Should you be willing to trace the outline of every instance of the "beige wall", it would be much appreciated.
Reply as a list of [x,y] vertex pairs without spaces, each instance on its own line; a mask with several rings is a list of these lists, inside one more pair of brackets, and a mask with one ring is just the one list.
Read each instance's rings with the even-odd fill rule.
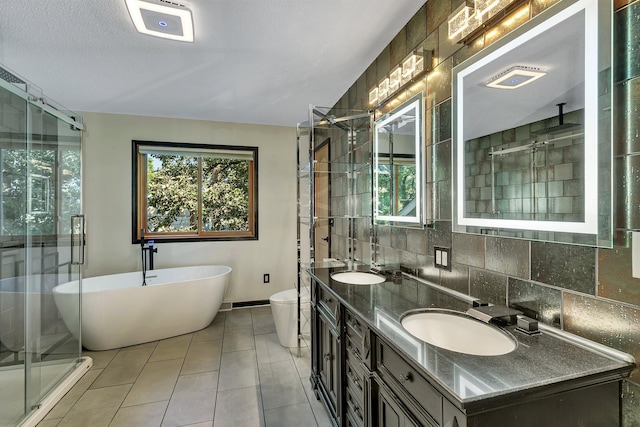
[[[84,154],[84,209],[87,219],[88,247],[85,277],[141,270],[140,247],[132,243],[131,229],[132,167],[131,140],[140,140],[258,146],[259,150],[259,241],[247,241],[160,243],[155,260],[155,268],[162,268],[206,264],[222,264],[231,266],[234,270],[225,301],[250,301],[269,298],[275,292],[296,286],[296,145],[294,128],[111,114],[85,113]],[[270,273],[271,284],[263,284],[263,273]]]

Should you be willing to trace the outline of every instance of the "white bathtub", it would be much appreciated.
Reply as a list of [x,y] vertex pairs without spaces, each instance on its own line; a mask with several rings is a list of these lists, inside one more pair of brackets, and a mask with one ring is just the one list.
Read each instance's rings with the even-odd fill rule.
[[[227,266],[196,266],[147,271],[147,286],[142,287],[142,272],[137,272],[95,277],[82,280],[82,345],[90,350],[104,350],[123,347],[162,339],[187,333],[202,329],[209,325],[216,315],[222,303],[232,269]],[[77,322],[77,304],[75,312],[73,294],[77,292],[78,282],[74,281],[57,286],[53,290],[54,297],[65,323],[72,325]]]

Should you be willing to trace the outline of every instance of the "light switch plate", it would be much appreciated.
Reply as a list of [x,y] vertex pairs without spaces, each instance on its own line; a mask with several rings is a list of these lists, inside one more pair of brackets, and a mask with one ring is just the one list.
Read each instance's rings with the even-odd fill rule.
[[435,260],[434,263],[436,268],[442,269],[446,270],[451,271],[451,248],[439,247],[434,246],[434,256]]

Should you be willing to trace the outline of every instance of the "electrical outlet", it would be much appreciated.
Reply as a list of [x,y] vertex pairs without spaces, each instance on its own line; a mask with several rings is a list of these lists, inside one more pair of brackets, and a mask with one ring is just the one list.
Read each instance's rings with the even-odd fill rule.
[[434,247],[434,255],[435,261],[434,263],[436,268],[442,269],[446,270],[451,271],[451,249],[442,247]]
[[266,274],[263,274],[263,283],[265,284],[270,283],[270,275],[268,273],[264,273]]

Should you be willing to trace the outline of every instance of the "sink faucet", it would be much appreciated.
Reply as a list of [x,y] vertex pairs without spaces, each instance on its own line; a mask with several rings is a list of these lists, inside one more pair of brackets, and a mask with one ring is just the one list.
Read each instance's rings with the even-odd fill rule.
[[146,282],[147,262],[148,260],[148,269],[153,271],[154,267],[153,254],[158,252],[157,247],[154,247],[154,240],[148,240],[145,245],[144,233],[144,229],[141,229],[141,247],[142,265],[143,281],[142,286],[147,286]]
[[493,320],[499,320],[511,324],[516,323],[516,316],[523,314],[521,311],[504,306],[494,305],[479,305],[468,309],[466,313],[471,316],[486,323],[489,323]]

